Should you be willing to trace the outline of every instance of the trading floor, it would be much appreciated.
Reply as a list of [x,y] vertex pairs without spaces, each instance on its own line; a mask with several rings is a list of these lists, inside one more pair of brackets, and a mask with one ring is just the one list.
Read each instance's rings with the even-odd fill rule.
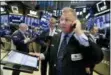
[[[22,71],[20,75],[40,75],[40,71],[34,71],[33,74],[28,73],[24,73]],[[3,71],[3,75],[11,75],[12,71],[10,70],[2,69]],[[6,52],[1,52],[1,59],[8,53]],[[93,75],[100,75],[98,74],[94,72],[93,71]],[[0,67],[3,68],[3,66]]]
[[[110,39],[111,20],[110,15],[111,17],[110,11],[111,13],[110,3],[111,1],[107,0],[96,0],[92,1],[88,0],[69,0],[65,1],[57,0],[46,0],[48,1],[40,0],[33,0],[25,1],[19,0],[21,1],[15,0],[16,1],[2,0],[4,1],[0,1],[0,53],[1,57],[0,61],[1,71],[1,75],[55,75],[84,75],[88,74],[93,75],[110,75],[110,53],[111,47],[110,43],[111,37]],[[49,74],[47,74],[48,72],[49,69]],[[40,59],[41,61],[38,60]]]

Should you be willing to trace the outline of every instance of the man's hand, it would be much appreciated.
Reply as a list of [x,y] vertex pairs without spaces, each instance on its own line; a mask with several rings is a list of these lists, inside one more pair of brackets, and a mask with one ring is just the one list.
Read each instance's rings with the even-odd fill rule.
[[34,53],[30,52],[29,54],[33,56],[35,56],[39,57],[39,60],[44,60],[45,58],[44,54],[42,53]]
[[80,21],[78,19],[74,22],[76,22],[76,28],[74,30],[77,35],[79,35],[83,34],[83,31],[82,30]]
[[49,46],[50,44],[50,40],[47,41],[49,42],[43,42],[45,46]]
[[30,52],[29,54],[33,56],[35,56],[40,57],[40,53],[36,53]]
[[30,40],[30,38],[26,38],[24,41],[25,44],[29,42]]

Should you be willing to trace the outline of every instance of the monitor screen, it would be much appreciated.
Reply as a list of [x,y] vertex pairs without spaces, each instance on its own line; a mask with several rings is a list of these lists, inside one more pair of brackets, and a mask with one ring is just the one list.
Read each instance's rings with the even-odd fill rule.
[[5,8],[4,6],[2,7],[1,5],[0,10],[0,14],[7,14],[6,6]]
[[31,21],[31,25],[33,26],[37,26],[35,27],[39,26],[39,19],[35,18],[32,18]]
[[17,23],[18,24],[24,22],[24,16],[22,15],[16,15],[10,14],[9,17],[9,22],[12,23]]
[[30,26],[31,24],[31,17],[25,16],[25,23]]
[[0,20],[1,24],[7,23],[8,25],[8,15],[1,15],[0,18],[1,22]]
[[98,12],[99,12],[103,11],[107,9],[107,6],[105,0],[104,2],[102,1],[100,2],[99,2],[96,4]]
[[[35,57],[25,54],[21,53],[17,51],[12,50],[9,54],[8,58],[8,62],[15,63],[13,64],[18,64],[26,66],[28,66],[36,68],[38,67],[38,59],[39,58]],[[19,58],[18,59],[18,57],[19,57]]]
[[110,13],[109,13],[105,15],[105,21],[106,23],[110,23]]

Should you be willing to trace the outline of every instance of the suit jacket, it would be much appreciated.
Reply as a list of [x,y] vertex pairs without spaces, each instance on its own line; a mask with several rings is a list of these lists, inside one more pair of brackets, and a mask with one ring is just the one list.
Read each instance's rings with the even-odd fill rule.
[[[42,33],[37,39],[39,43],[40,43],[42,47],[41,48],[41,53],[43,53],[46,49],[47,46],[43,43],[47,43],[52,41],[51,40],[53,36],[49,36],[49,31],[46,31],[42,32]],[[57,33],[58,33],[58,31],[54,31]]]
[[[76,40],[74,36],[72,36],[69,41],[68,44],[64,49],[65,49],[64,56],[62,60],[62,67],[63,65],[62,69],[63,75],[86,75],[86,73],[85,68],[86,64],[84,60],[84,57],[82,60],[74,61],[71,60],[71,55],[74,54],[80,53],[85,49],[83,48],[87,48],[85,47],[80,46],[79,42]],[[57,57],[58,49],[60,41],[61,34],[57,34],[59,35],[55,35],[52,40],[50,47],[50,49],[45,53],[44,54],[46,58],[49,62],[49,75],[58,75],[56,74],[57,70],[56,68],[57,66],[56,67],[57,61]]]
[[24,41],[25,38],[22,33],[18,30],[16,31],[12,34],[12,38],[13,42],[16,47],[17,50],[24,52],[29,52],[28,45],[29,44],[25,44]]
[[45,43],[47,43],[49,39],[48,36],[49,38],[49,31],[46,32],[45,30],[43,33],[42,31],[42,34],[36,38],[36,42],[37,42],[41,45],[41,49],[40,52],[44,52],[46,50],[46,46]]

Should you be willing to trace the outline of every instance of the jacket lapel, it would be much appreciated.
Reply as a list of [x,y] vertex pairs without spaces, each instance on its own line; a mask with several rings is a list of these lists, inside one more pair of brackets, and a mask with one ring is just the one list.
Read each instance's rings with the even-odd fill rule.
[[64,59],[68,52],[70,47],[74,47],[70,45],[72,45],[76,46],[78,49],[80,46],[80,45],[77,39],[72,35],[70,39],[69,40],[68,44],[67,45],[64,49],[67,49],[63,51],[65,51],[64,54],[63,59]]
[[18,31],[22,38],[25,39],[25,38],[22,32],[20,31]]
[[70,43],[71,45],[73,40],[74,42],[73,38],[74,40],[74,36],[70,36],[72,37],[70,38],[68,43],[66,47],[63,49],[65,49],[64,52],[63,60],[64,59],[68,51],[69,46],[70,48]]
[[55,58],[57,58],[58,49],[60,41],[61,35],[61,33],[59,33],[55,36],[53,36],[55,40],[54,42],[53,40],[54,44],[54,48],[53,51],[54,49]]

